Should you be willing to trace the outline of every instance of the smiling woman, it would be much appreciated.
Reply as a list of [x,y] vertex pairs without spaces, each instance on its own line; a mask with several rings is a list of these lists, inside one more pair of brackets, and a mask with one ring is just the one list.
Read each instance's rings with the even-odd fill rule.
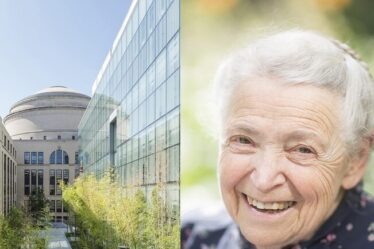
[[222,198],[232,221],[215,225],[198,219],[184,220],[182,234],[183,248],[254,248],[258,249],[303,248],[311,249],[324,248],[374,248],[374,204],[362,190],[361,185],[373,141],[374,120],[372,114],[374,106],[374,86],[371,75],[355,53],[345,45],[309,31],[291,30],[266,37],[229,57],[220,67],[216,80],[221,109],[220,146],[218,170]]

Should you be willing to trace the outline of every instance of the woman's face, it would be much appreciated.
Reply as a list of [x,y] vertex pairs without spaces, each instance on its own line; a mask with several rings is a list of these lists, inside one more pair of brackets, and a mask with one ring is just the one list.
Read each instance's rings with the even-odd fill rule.
[[235,88],[230,100],[227,114],[224,120],[219,162],[220,185],[223,198],[228,211],[240,228],[245,237],[259,248],[278,247],[309,239],[334,211],[342,198],[342,182],[347,171],[346,152],[341,136],[340,105],[340,98],[326,90],[310,86],[286,86],[267,79],[258,80],[240,84]]

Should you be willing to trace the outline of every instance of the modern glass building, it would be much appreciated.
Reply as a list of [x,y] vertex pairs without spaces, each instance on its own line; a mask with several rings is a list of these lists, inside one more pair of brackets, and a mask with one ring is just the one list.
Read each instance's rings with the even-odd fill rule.
[[123,187],[140,187],[149,199],[154,187],[161,182],[166,188],[164,195],[168,203],[177,208],[179,207],[180,116],[180,58],[179,54],[180,6],[179,0],[134,0],[110,51],[93,85],[93,96],[79,125],[80,157],[84,173],[94,173],[99,179],[113,166]]

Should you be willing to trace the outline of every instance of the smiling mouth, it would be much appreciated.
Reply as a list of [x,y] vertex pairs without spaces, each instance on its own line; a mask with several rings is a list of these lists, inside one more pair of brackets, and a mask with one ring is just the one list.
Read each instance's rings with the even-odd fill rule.
[[295,201],[275,202],[262,202],[243,194],[249,205],[255,209],[260,212],[267,213],[278,213],[283,212],[288,209],[295,205],[296,203]]

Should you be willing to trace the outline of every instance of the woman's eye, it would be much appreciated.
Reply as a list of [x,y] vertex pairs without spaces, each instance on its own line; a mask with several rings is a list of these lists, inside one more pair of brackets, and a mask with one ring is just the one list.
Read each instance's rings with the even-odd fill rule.
[[298,147],[297,150],[297,152],[305,154],[313,154],[314,152],[313,150],[307,147]]
[[251,144],[252,143],[251,140],[245,137],[239,137],[236,139],[238,143],[243,144]]

